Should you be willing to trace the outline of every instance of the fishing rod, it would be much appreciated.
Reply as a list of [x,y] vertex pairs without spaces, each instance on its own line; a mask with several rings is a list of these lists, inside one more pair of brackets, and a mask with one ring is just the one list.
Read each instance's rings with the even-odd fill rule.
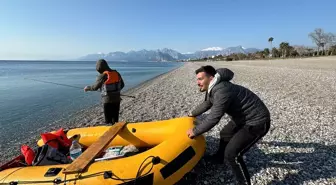
[[[84,89],[81,87],[75,86],[64,84],[57,83],[48,81],[33,79],[29,78],[25,78],[23,79],[27,79],[29,80],[41,82],[46,83],[58,85],[63,86],[74,88],[79,89]],[[121,96],[129,97],[131,98],[135,98],[135,96],[125,95],[121,94]]]

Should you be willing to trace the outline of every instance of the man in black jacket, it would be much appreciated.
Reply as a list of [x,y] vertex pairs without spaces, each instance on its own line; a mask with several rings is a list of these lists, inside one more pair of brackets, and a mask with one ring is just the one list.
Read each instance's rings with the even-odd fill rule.
[[121,99],[120,95],[121,96],[120,92],[124,87],[124,82],[120,74],[117,70],[112,70],[104,59],[101,59],[97,61],[96,66],[96,70],[100,73],[97,78],[95,84],[91,86],[86,86],[84,89],[85,93],[87,91],[96,91],[101,88],[101,93],[104,110],[105,123],[108,124],[114,124],[114,123],[119,121],[119,114]]
[[187,133],[190,138],[200,135],[208,131],[216,125],[226,112],[231,117],[231,121],[220,131],[220,145],[216,154],[208,158],[212,159],[222,164],[225,158],[232,168],[234,174],[238,183],[241,184],[251,184],[250,177],[242,156],[246,151],[267,133],[270,127],[270,112],[258,96],[246,88],[230,82],[234,75],[232,71],[226,68],[221,68],[216,70],[211,66],[203,66],[196,70],[197,82],[201,92],[207,91],[205,101],[196,107],[189,115],[190,116],[195,117],[205,112],[211,108],[210,114],[205,119],[201,120],[196,119],[196,126],[188,131]]

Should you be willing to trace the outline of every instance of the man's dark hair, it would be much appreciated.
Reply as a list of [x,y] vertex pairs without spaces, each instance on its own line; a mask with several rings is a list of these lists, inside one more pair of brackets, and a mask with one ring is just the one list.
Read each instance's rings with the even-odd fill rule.
[[205,65],[207,66],[202,66],[198,69],[195,71],[196,75],[201,72],[205,72],[207,75],[211,76],[215,76],[216,72],[215,68],[209,65]]

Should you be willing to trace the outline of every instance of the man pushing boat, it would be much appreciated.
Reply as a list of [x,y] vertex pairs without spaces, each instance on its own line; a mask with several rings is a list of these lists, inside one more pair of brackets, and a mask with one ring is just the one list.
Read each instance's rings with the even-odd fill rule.
[[270,126],[271,119],[269,110],[260,98],[250,90],[242,86],[230,82],[235,74],[232,71],[226,68],[221,68],[216,70],[211,66],[203,66],[195,71],[197,78],[197,83],[201,92],[206,92],[205,101],[198,105],[194,110],[190,112],[189,116],[195,117],[200,115],[210,109],[212,110],[207,117],[202,120],[196,119],[196,123],[194,128],[187,131],[188,137],[193,138],[206,132],[213,128],[220,120],[226,112],[231,117],[231,121],[220,131],[220,143],[218,151],[214,155],[205,157],[222,164],[225,158],[230,165],[238,183],[241,184],[251,184],[250,177],[242,156],[253,145],[264,136],[268,133]]

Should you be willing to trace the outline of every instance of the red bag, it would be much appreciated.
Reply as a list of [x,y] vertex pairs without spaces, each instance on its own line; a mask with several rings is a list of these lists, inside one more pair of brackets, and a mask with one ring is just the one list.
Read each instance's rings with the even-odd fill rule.
[[21,153],[24,155],[26,163],[29,165],[32,165],[32,161],[34,160],[35,154],[33,150],[28,146],[26,145],[22,145],[21,148]]

